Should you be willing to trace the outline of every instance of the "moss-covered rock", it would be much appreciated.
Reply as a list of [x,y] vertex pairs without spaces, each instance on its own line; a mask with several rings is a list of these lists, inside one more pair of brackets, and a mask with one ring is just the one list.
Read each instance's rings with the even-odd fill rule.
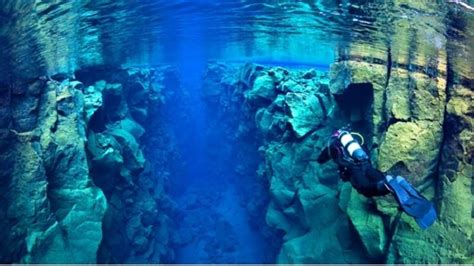
[[433,78],[421,73],[413,73],[411,76],[412,82],[414,86],[414,91],[411,97],[412,114],[415,119],[420,120],[437,121],[442,123],[444,119],[444,111],[446,104],[446,85],[447,87],[446,79],[442,77]]
[[437,123],[422,121],[418,122],[399,122],[394,124],[389,127],[380,147],[378,162],[378,168],[383,172],[391,170],[392,173],[403,175],[412,183],[416,185],[420,185],[435,172],[438,164],[440,146],[442,142],[443,133],[441,125]]
[[369,199],[357,193],[357,191],[353,190],[350,197],[347,208],[347,213],[349,217],[364,245],[367,252],[370,257],[379,261],[382,261],[385,254],[385,247],[387,243],[387,238],[385,225],[382,217],[373,204],[370,204]]
[[290,118],[289,121],[297,137],[302,137],[314,130],[320,125],[325,115],[323,109],[317,96],[313,94],[309,93],[288,93],[285,97],[285,102],[289,109]]
[[397,120],[408,121],[411,117],[410,98],[412,97],[411,93],[412,89],[410,88],[411,84],[409,77],[409,72],[406,70],[397,68],[391,69],[390,79],[386,89],[386,105],[385,107],[389,113],[391,118]]

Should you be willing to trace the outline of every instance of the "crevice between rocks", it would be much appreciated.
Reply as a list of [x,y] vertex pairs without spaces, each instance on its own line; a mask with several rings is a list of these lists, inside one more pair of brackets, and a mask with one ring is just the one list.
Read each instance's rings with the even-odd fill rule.
[[440,143],[438,156],[436,164],[436,168],[433,174],[432,178],[434,179],[435,189],[435,197],[434,199],[436,211],[439,213],[441,209],[441,204],[443,197],[443,187],[441,175],[442,171],[443,163],[443,156],[447,139],[446,134],[451,134],[452,129],[449,128],[449,122],[447,110],[447,106],[449,101],[451,97],[450,84],[453,84],[453,73],[451,62],[449,55],[448,54],[446,59],[447,63],[447,71],[445,91],[445,98],[443,114],[443,122],[442,126],[443,130],[442,138]]
[[383,128],[379,129],[380,132],[385,132],[388,128],[390,125],[389,117],[387,109],[387,89],[390,81],[392,66],[392,55],[391,48],[392,47],[388,46],[387,51],[387,60],[386,64],[387,70],[386,79],[383,90],[382,117],[385,121],[380,125],[383,125]]

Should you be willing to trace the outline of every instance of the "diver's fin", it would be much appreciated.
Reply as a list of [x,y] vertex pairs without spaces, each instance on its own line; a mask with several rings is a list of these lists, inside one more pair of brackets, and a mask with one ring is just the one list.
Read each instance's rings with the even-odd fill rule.
[[424,197],[410,184],[402,177],[398,176],[394,178],[390,176],[387,176],[387,184],[390,188],[403,211],[414,218],[418,224],[422,229],[426,229],[434,223],[437,218],[436,212],[432,203]]

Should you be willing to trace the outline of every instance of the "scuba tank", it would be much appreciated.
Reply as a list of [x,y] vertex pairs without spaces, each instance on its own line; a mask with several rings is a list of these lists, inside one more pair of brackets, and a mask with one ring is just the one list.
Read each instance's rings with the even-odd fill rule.
[[[357,162],[356,163],[364,161],[369,159],[367,154],[361,146],[364,142],[364,139],[361,134],[355,132],[351,132],[346,126],[342,128],[337,130],[332,134],[328,140],[327,146],[323,149],[317,159],[318,163],[324,163],[331,159],[339,161],[345,161],[351,163]],[[361,140],[362,144],[355,140],[353,136],[354,135],[358,136]]]
[[337,138],[337,141],[341,144],[339,149],[342,149],[342,155],[343,159],[351,159],[357,162],[361,162],[362,161],[370,159],[367,154],[363,149],[357,140],[354,139],[353,134],[360,136],[363,142],[362,136],[358,133],[352,133],[344,129],[339,129],[333,133],[332,137]]

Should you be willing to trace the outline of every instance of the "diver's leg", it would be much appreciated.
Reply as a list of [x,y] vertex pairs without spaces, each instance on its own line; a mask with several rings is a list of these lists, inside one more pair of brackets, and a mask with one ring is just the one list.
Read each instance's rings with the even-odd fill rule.
[[350,169],[351,183],[357,191],[367,197],[380,196],[390,193],[389,189],[385,186],[384,175],[379,171],[374,173],[374,169],[368,161],[357,165],[351,166]]

